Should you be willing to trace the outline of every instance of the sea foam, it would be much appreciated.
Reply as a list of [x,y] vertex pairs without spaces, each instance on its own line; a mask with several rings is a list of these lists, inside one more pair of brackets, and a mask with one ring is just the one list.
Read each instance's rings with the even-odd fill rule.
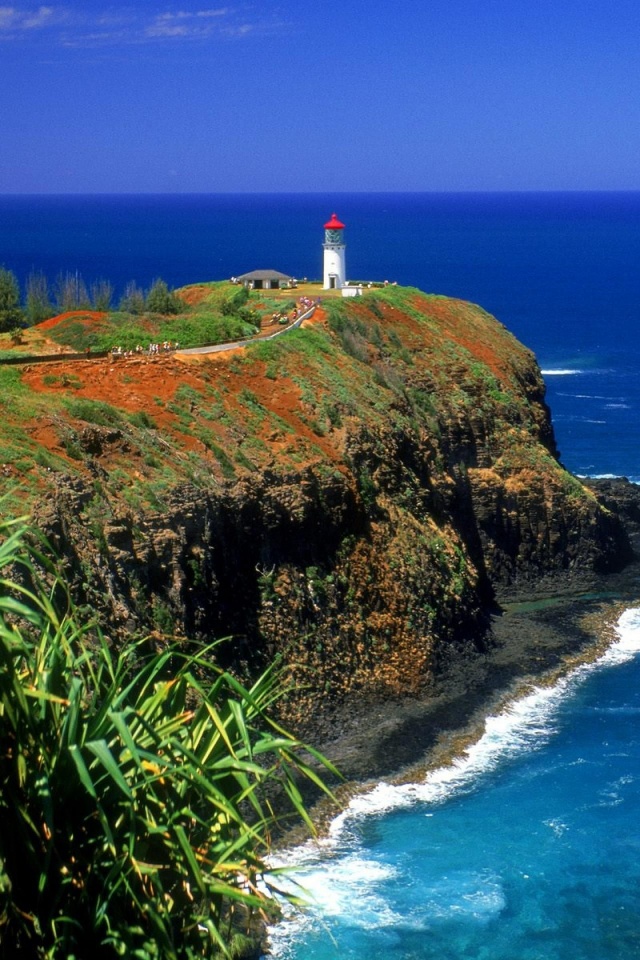
[[[349,925],[363,928],[400,929],[408,920],[398,916],[384,897],[384,884],[396,875],[396,867],[378,862],[363,852],[359,836],[359,825],[362,821],[391,811],[421,805],[427,817],[450,797],[476,789],[490,772],[523,752],[541,747],[554,734],[561,704],[593,671],[626,663],[640,652],[640,608],[630,608],[622,614],[616,626],[617,640],[595,661],[578,666],[551,686],[534,686],[530,692],[509,704],[500,713],[487,717],[482,737],[448,765],[430,771],[421,782],[407,784],[379,783],[372,789],[354,797],[345,810],[334,819],[325,838],[286,851],[278,857],[278,865],[295,867],[294,878],[306,894],[310,904],[310,911],[272,929],[271,933],[273,956],[284,958],[304,927],[318,922],[318,918],[348,918]],[[445,909],[468,912],[477,922],[499,911],[505,906],[498,877],[468,876],[463,884],[458,876],[453,887],[459,894],[454,898],[451,889],[441,902],[435,892],[413,921],[419,928]],[[547,825],[556,833],[565,826],[554,821]],[[608,796],[599,802],[617,802],[617,796]]]
[[568,376],[584,374],[586,371],[579,369],[557,368],[550,368],[548,369],[542,369],[540,373],[544,376]]
[[480,778],[506,760],[543,744],[553,735],[558,707],[562,700],[595,669],[624,662],[640,651],[640,608],[631,608],[622,614],[616,626],[617,640],[594,662],[580,665],[551,686],[535,686],[531,692],[507,705],[501,713],[486,717],[483,735],[449,765],[430,771],[422,782],[398,785],[382,782],[368,792],[354,797],[347,808],[331,823],[330,836],[337,839],[350,821],[367,815],[378,814],[416,803],[435,804],[443,802],[454,793],[474,788]]

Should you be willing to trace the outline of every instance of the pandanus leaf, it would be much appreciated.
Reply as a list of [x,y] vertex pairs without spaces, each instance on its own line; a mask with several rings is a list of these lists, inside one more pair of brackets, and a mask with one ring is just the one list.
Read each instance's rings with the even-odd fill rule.
[[[0,942],[33,942],[36,953],[51,960],[100,954],[106,945],[118,955],[158,960],[196,960],[227,949],[225,913],[230,904],[242,904],[250,911],[267,904],[276,876],[263,887],[256,880],[265,873],[271,828],[277,819],[268,800],[272,783],[282,790],[292,810],[312,828],[297,780],[303,777],[327,792],[320,771],[334,768],[281,727],[270,713],[286,684],[275,667],[248,687],[215,665],[215,644],[194,654],[171,646],[158,653],[141,640],[114,649],[92,622],[81,624],[43,546],[38,553],[26,545],[22,525],[11,525],[0,538],[0,720],[0,822],[0,855],[15,908],[3,913]],[[43,584],[38,570],[45,570],[49,585]],[[283,893],[294,902],[299,893]]]

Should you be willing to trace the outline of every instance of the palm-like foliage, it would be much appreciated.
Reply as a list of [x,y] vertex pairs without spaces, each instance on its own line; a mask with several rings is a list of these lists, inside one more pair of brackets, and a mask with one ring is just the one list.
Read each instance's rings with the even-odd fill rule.
[[275,781],[292,809],[310,824],[296,782],[303,775],[325,789],[318,775],[301,756],[302,746],[266,714],[278,695],[279,677],[270,671],[249,689],[225,672],[213,673],[209,657],[186,655],[175,649],[147,654],[140,643],[115,652],[97,630],[78,624],[70,604],[59,614],[63,584],[57,578],[51,591],[44,587],[35,570],[43,559],[25,546],[24,528],[13,524],[0,547],[0,711],[0,957],[84,958],[88,957],[197,958],[225,951],[227,918],[235,903],[250,911],[268,908],[278,878],[264,870],[274,816],[269,800]]

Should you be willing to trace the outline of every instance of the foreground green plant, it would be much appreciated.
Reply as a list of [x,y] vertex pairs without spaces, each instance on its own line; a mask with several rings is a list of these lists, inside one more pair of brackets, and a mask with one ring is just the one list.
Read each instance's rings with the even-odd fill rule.
[[[214,671],[205,653],[190,656],[177,649],[154,652],[140,642],[115,651],[95,627],[78,623],[64,583],[37,552],[27,546],[23,525],[5,525],[0,559],[0,957],[61,959],[113,957],[174,960],[225,954],[238,908],[248,922],[255,911],[272,911],[279,878],[264,867],[272,829],[277,820],[268,798],[275,796],[313,829],[296,783],[302,777],[327,790],[318,775],[301,756],[302,745],[267,715],[279,695],[281,677],[271,670],[248,689],[226,672]],[[304,749],[322,765],[330,766],[316,751]],[[48,567],[48,589],[37,571]]]

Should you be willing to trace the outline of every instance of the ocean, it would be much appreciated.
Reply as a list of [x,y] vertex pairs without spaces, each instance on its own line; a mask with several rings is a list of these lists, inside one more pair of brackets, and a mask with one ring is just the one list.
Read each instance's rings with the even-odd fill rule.
[[[273,933],[273,955],[280,960],[462,960],[627,960],[640,957],[640,723],[640,610],[628,610],[620,620],[618,641],[598,663],[579,669],[552,688],[538,689],[488,722],[482,739],[451,767],[431,773],[423,782],[398,787],[383,783],[356,801],[333,825],[328,841],[292,852],[313,905],[300,919],[280,925]],[[640,304],[640,193],[566,194],[403,194],[44,197],[0,197],[0,262],[24,281],[31,270],[43,271],[52,283],[60,272],[79,271],[87,283],[105,277],[121,292],[130,279],[147,288],[157,276],[174,286],[230,276],[264,266],[310,279],[321,276],[323,225],[334,210],[345,224],[347,274],[351,280],[389,280],[481,303],[535,352],[543,370],[562,462],[583,476],[622,475],[640,483],[640,339],[636,335]]]
[[335,820],[327,840],[295,850],[286,861],[298,868],[293,875],[314,906],[303,915],[279,925],[273,932],[273,954],[281,960],[532,960],[629,960],[640,956],[640,823],[636,814],[640,800],[640,687],[639,683],[640,609],[622,615],[618,641],[596,664],[580,667],[554,687],[536,689],[498,716],[488,718],[484,736],[450,767],[431,772],[423,782],[399,786],[384,784],[353,800],[347,811]]
[[334,210],[345,224],[347,274],[353,280],[385,279],[480,303],[535,352],[545,374],[559,445],[565,466],[581,475],[624,474],[640,480],[638,457],[640,380],[637,376],[640,342],[635,336],[640,314],[640,193],[533,194],[392,194],[284,195],[0,196],[0,264],[16,273],[23,287],[31,270],[44,272],[52,286],[60,273],[78,271],[87,284],[102,277],[111,281],[119,298],[129,280],[147,289],[158,276],[172,286],[232,276],[263,266],[301,277],[320,278],[322,270],[323,225]]

